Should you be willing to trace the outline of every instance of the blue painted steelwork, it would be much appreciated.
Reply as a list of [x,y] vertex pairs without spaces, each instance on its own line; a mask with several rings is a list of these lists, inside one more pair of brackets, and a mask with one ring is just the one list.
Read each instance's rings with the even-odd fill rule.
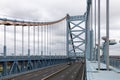
[[85,56],[87,60],[88,58],[90,61],[90,42],[91,44],[90,40],[91,42],[90,37],[91,37],[90,32],[90,12],[91,0],[87,0],[87,7],[86,18],[85,22],[86,20],[86,36],[85,40],[86,40],[85,48],[85,52],[86,56]]
[[[4,19],[0,18],[0,24],[2,24],[6,26],[10,25],[14,25],[14,54],[16,54],[16,26],[22,26],[22,54],[24,54],[24,36],[25,38],[24,27],[27,26],[28,26],[28,43],[27,56],[6,56],[7,52],[6,54],[7,49],[6,44],[6,27],[4,27],[4,47],[3,45],[4,52],[3,50],[4,56],[0,56],[0,66],[2,66],[2,76],[5,76],[18,73],[27,71],[35,69],[52,65],[63,63],[70,61],[74,61],[78,59],[83,59],[85,58],[90,59],[94,58],[92,57],[93,55],[93,31],[94,30],[90,29],[90,12],[91,0],[87,0],[87,11],[84,15],[70,16],[68,15],[61,19],[56,21],[50,22],[32,22],[24,21],[26,22],[21,21],[8,19]],[[47,25],[52,25],[54,24],[62,21],[65,20],[65,18],[67,23],[66,32],[66,51],[67,56],[52,56],[50,55],[46,56],[42,53],[48,53],[47,50],[48,50],[47,47],[44,51],[43,47],[44,49],[43,43],[45,42],[44,46],[45,45],[49,45],[46,43],[48,43],[46,39],[48,37],[48,33],[44,33],[43,35],[43,31],[41,31],[41,36],[44,37],[41,48],[41,56],[32,56],[31,54],[30,43],[30,26],[33,26],[33,54],[37,55],[36,54],[35,47],[36,49],[35,42],[35,32],[36,34],[35,29],[36,25],[38,28],[38,36],[37,34],[38,39],[38,43],[37,47],[39,48],[39,26],[42,26],[41,29],[42,30],[45,30],[45,32],[49,31],[46,29],[48,28]],[[38,48],[38,55],[40,50]],[[52,53],[50,50],[50,54]]]
[[65,56],[56,56],[56,59],[54,56],[48,57],[50,56],[42,56],[44,57],[38,56],[32,56],[28,58],[27,56],[23,56],[19,57],[21,56],[16,56],[16,58],[13,56],[8,56],[5,58],[1,56],[0,59],[1,57],[0,64],[1,65],[3,69],[2,72],[2,76],[5,76],[18,73],[27,71],[35,69],[44,67],[57,64],[64,63],[68,62],[68,58]]
[[[0,57],[0,70],[1,76],[5,76],[13,74],[15,74],[31,70],[44,67],[57,64],[64,63],[68,62],[68,57],[64,56],[56,55],[53,56],[53,53],[51,56],[52,51],[51,51],[48,52],[48,47],[52,48],[51,47],[51,46],[48,46],[48,25],[54,25],[52,24],[58,23],[64,20],[67,17],[65,17],[61,19],[53,22],[42,22],[44,23],[39,22],[33,23],[35,22],[23,22],[15,20],[16,21],[7,19],[3,20],[5,19],[0,19],[0,23],[4,25],[3,28],[4,26],[4,37],[3,54],[5,55],[1,56]],[[13,33],[14,37],[13,44],[14,42],[14,51],[13,51],[15,55],[13,56],[8,56],[7,54],[6,35],[6,27],[12,25],[13,25],[14,29]],[[22,52],[22,56],[17,56],[17,49],[16,51],[17,47],[16,45],[17,41],[17,37],[16,39],[17,35],[16,34],[17,32],[16,27],[18,26],[22,26],[22,31],[21,35],[22,41],[21,40],[22,44],[21,42],[22,48],[21,46],[22,51],[20,52]],[[26,30],[28,31],[27,36],[28,36],[27,41],[27,54],[28,55],[24,56],[25,50],[25,45],[24,47],[25,42],[24,40],[26,36],[25,35],[25,31],[26,25],[28,29]],[[31,27],[33,27],[33,46],[31,46],[31,38],[30,34],[31,32]],[[40,33],[39,35],[40,30],[39,29],[41,29],[41,44],[42,42],[41,47],[41,51],[39,49],[40,49],[40,38],[39,40]],[[36,39],[36,34],[37,33],[37,39],[38,41],[37,48],[35,43]],[[51,27],[51,31],[49,37],[51,37],[53,32],[52,31],[52,26]],[[33,48],[33,52],[31,55],[31,47]],[[35,26],[36,27],[38,28],[37,32],[36,32]],[[51,45],[53,41],[51,39]],[[74,61],[74,59],[71,59],[71,61]],[[36,51],[36,47],[38,50]],[[41,55],[40,56],[40,51],[41,53]],[[39,28],[40,26],[42,28]],[[46,30],[45,31],[45,32],[42,31]],[[51,53],[49,54],[48,54],[49,52]],[[43,47],[46,46],[45,48]],[[47,55],[44,55],[45,54]]]
[[[80,56],[83,56],[84,58],[85,47],[84,49],[85,45],[85,26],[80,24],[86,24],[84,23],[85,21],[85,15],[71,16],[67,15],[67,50],[68,56],[72,58],[76,58]],[[81,47],[82,46],[84,47]]]
[[[102,38],[104,41],[102,47],[102,52],[103,52],[102,56],[102,60],[101,61],[106,64],[106,57],[107,57],[106,53],[107,55],[106,51],[107,47],[106,37],[102,37]],[[116,64],[116,59],[112,58],[110,58],[110,65],[114,66],[114,62],[114,60]],[[116,40],[109,40],[109,45],[113,45],[118,44],[114,41]],[[115,65],[116,67],[120,67],[116,65]],[[118,60],[119,62],[119,59]],[[118,63],[118,65],[119,65],[119,64]]]
[[102,49],[103,53],[102,60],[105,64],[106,62],[106,40],[103,44],[103,48]]
[[96,59],[94,60],[98,61],[98,57],[97,59],[98,55],[98,46],[96,46],[96,54],[95,55]]
[[115,57],[117,56],[113,57],[115,56],[110,56],[110,65],[119,69],[120,69],[120,57]]
[[[87,0],[87,7],[85,15],[85,30],[86,28],[85,35],[85,67],[88,68],[86,67],[87,59],[91,60],[90,59],[90,35],[91,37],[90,32],[90,20],[89,22],[90,18],[90,12],[91,0]],[[86,68],[84,72],[85,72],[85,74],[83,74],[87,76],[86,72],[87,74],[87,72]],[[87,80],[87,78],[86,76],[84,80]]]
[[91,28],[90,35],[90,60],[93,61],[94,59],[94,55],[93,52],[94,54],[93,42],[93,30]]

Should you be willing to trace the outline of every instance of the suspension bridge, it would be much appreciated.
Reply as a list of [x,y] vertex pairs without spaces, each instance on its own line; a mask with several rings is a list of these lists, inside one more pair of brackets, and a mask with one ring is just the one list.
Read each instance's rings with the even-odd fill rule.
[[[113,40],[109,40],[109,0],[106,0],[106,36],[102,38],[104,40],[104,44],[100,47],[100,25],[101,27],[100,18],[101,18],[100,13],[100,0],[98,0],[98,3],[94,2],[94,4],[93,4],[93,0],[87,0],[87,4],[86,11],[84,14],[72,16],[68,14],[64,17],[55,21],[47,22],[37,22],[24,20],[5,18],[0,18],[1,33],[1,39],[0,41],[2,49],[1,50],[2,52],[0,58],[0,79],[3,80],[114,80],[113,78],[106,77],[108,76],[115,75],[115,80],[120,80],[119,67],[120,61],[120,57],[118,56],[109,56],[109,45],[114,45],[117,43]],[[103,52],[102,56],[100,56],[100,50],[101,48]],[[95,23],[95,28],[93,29],[93,23],[94,21]],[[96,30],[98,27],[98,35],[97,37]],[[94,11],[93,9],[93,5],[95,5]],[[94,17],[93,16],[93,12],[95,12]],[[97,18],[96,17],[98,16],[98,20],[96,20]],[[93,22],[93,17],[95,19]],[[97,22],[98,21],[98,26],[97,24],[96,26]],[[98,44],[97,42],[98,39]]]

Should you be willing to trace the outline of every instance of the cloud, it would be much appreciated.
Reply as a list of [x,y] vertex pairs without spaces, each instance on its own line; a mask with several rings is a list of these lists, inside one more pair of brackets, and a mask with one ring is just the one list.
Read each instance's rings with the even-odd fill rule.
[[[57,20],[63,17],[68,13],[71,15],[81,15],[85,13],[86,11],[86,0],[1,0],[0,3],[0,16],[2,17],[6,17],[8,18],[13,17],[14,19],[18,19],[34,21],[52,21]],[[118,0],[111,0],[110,3],[110,37],[114,39],[119,40],[120,35],[119,37],[120,22],[119,24],[120,18],[120,10],[117,9],[120,7],[119,2],[120,4],[120,1]],[[62,24],[62,25],[57,24],[55,25],[51,25],[54,26],[53,31],[52,29],[54,36],[53,43],[52,43],[54,47],[53,48],[54,50],[55,46],[54,46],[57,42],[58,41],[60,43],[64,43],[61,39],[63,40],[65,33],[62,33],[62,30],[63,32],[65,28],[62,26],[66,26]],[[105,6],[105,0],[101,0],[101,36],[105,36],[106,21]],[[13,29],[9,29],[11,28],[9,26],[8,31],[10,41],[12,41],[12,40],[13,34],[12,36]],[[1,28],[0,33],[1,33],[0,35],[3,39],[3,32],[1,27],[0,30]],[[17,31],[17,35],[20,36],[21,30],[22,29],[18,30]],[[3,45],[2,40],[0,40],[0,45]],[[27,31],[26,34],[26,41],[25,41],[27,44]],[[20,42],[21,38],[18,38],[18,42]],[[32,38],[33,38],[32,33],[31,31],[31,38]],[[33,41],[32,39],[31,39],[31,45]]]
[[[10,0],[12,1],[6,0],[2,1],[1,1],[0,5],[1,4],[0,8],[1,6],[1,10],[2,8],[4,12],[3,13],[7,14],[9,16],[25,19],[40,20],[52,20],[60,18],[64,16],[68,13],[72,15],[76,15],[77,13],[77,15],[82,14],[86,11],[86,0],[74,0],[76,1],[72,0],[16,0],[18,1],[14,0]],[[74,3],[76,4],[73,4]]]

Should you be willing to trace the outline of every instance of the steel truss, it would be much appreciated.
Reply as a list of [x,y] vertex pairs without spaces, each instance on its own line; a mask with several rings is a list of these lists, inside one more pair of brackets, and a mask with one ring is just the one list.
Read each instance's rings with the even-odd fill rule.
[[79,57],[83,57],[85,52],[85,31],[86,33],[85,24],[85,15],[71,16],[67,15],[67,49],[68,57],[76,58]]
[[61,56],[55,56],[57,57],[51,56],[52,57],[47,56],[45,57],[44,55],[43,59],[41,56],[30,56],[32,57],[25,56],[19,57],[21,56],[16,56],[16,58],[13,56],[8,56],[5,58],[1,56],[0,58],[1,58],[0,62],[0,66],[1,64],[3,69],[1,76],[5,76],[19,73],[23,72],[23,73],[30,70],[34,70],[40,68],[53,65],[63,63],[65,63],[69,60],[64,56],[59,57]]

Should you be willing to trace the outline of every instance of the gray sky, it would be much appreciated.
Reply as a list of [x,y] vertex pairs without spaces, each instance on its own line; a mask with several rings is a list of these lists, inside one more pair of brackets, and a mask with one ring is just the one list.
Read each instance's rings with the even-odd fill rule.
[[[116,40],[118,44],[114,45],[115,46],[110,46],[110,54],[113,55],[120,55],[119,51],[120,53],[120,44],[119,42],[120,38],[120,34],[119,36],[120,32],[119,29],[120,31],[120,21],[119,23],[120,19],[120,8],[119,10],[120,4],[119,6],[120,2],[119,0],[109,0],[110,2],[110,39],[115,39]],[[106,35],[106,0],[101,0],[101,37]],[[101,40],[103,43],[102,39]]]
[[[0,16],[3,17],[8,17],[17,18],[25,20],[42,21],[53,21],[59,19],[63,17],[68,13],[71,15],[83,15],[86,10],[86,0],[1,0],[0,3]],[[110,38],[112,39],[116,39],[117,43],[120,39],[120,31],[119,33],[120,27],[120,9],[119,11],[120,4],[119,6],[120,2],[119,0],[110,0]],[[102,14],[101,23],[102,32],[101,30],[101,36],[105,36],[105,0],[101,0],[101,16]],[[113,47],[111,46],[113,50],[113,48],[115,49],[111,52],[115,52],[118,56],[120,49],[119,51],[120,45],[119,43]]]
[[26,19],[41,20],[41,21],[46,20],[53,20],[58,19],[65,16],[68,12],[71,15],[76,15],[83,14],[85,12],[86,6],[86,0],[1,0],[0,3],[0,14],[7,15],[12,17]]

